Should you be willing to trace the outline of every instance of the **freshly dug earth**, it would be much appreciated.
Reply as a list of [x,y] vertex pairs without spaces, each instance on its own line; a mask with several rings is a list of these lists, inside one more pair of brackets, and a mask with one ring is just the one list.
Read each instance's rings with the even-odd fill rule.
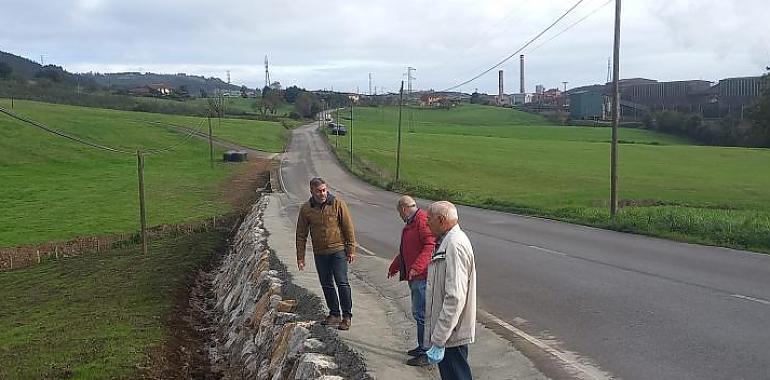
[[[218,267],[222,257],[227,251],[227,247],[223,246],[192,276],[188,286],[178,290],[174,297],[174,309],[164,320],[164,326],[170,335],[161,349],[153,355],[153,360],[142,376],[148,378],[178,378],[217,379],[221,377],[212,366],[206,346],[213,345],[211,333],[215,330],[205,311],[212,309],[211,281],[212,277],[211,273]],[[231,241],[233,234],[243,216],[258,199],[260,195],[257,190],[265,187],[269,182],[269,173],[273,163],[267,160],[253,160],[245,163],[228,182],[222,185],[222,193],[238,216],[227,232],[227,242]]]

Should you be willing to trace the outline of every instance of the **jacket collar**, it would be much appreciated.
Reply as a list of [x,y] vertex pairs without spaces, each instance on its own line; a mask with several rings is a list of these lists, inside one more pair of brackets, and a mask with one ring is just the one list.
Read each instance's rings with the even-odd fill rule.
[[415,219],[420,210],[421,209],[417,208],[416,211],[411,214],[406,220],[406,224],[411,224]]
[[453,227],[442,235],[436,238],[436,242],[435,249],[433,256],[436,257],[437,253],[442,252],[446,250],[445,242],[449,236],[460,230],[459,223]]
[[312,207],[316,208],[320,208],[324,205],[332,205],[334,201],[335,198],[332,193],[328,193],[327,196],[326,202],[322,204],[318,203],[313,196],[310,197],[309,202],[311,206]]

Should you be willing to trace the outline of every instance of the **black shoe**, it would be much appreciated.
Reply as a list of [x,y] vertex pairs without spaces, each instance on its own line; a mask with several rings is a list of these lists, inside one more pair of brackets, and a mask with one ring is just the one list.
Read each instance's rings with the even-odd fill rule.
[[407,353],[409,356],[416,357],[420,355],[425,353],[425,350],[424,350],[419,347],[417,347],[413,349],[408,351]]
[[426,354],[419,354],[418,356],[411,358],[410,359],[406,361],[406,364],[410,366],[421,366],[419,367],[431,365],[429,364],[428,358]]

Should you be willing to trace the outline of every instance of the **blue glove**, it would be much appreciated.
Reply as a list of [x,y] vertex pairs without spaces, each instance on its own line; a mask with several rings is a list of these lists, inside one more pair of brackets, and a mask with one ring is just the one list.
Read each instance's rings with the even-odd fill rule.
[[432,345],[426,353],[428,360],[430,364],[436,364],[440,362],[443,358],[445,353],[445,348],[441,346]]

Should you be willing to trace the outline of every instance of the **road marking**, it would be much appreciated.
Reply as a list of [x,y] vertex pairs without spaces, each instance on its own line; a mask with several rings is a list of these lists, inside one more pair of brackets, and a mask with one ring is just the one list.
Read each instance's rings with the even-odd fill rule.
[[365,253],[371,256],[376,256],[376,254],[372,251],[359,244],[357,244],[357,247]]
[[[494,315],[479,308],[477,312],[482,315],[488,320],[533,344],[544,351],[558,359],[567,366],[572,368],[576,371],[587,375],[589,379],[599,380],[612,379],[605,372],[595,367],[579,363],[577,358],[574,354],[564,353],[550,346],[541,340],[532,336],[517,328],[511,325]],[[358,248],[370,255],[375,256],[374,252],[358,244]],[[531,248],[538,249],[566,256],[566,254],[534,246],[530,246]]]
[[742,295],[738,294],[734,294],[730,296],[736,298],[737,298],[754,302],[759,303],[770,306],[770,301]]
[[556,254],[565,257],[569,257],[569,255],[565,253],[544,248],[532,245],[527,245],[527,247],[545,252],[550,253]]
[[494,323],[527,341],[549,354],[553,356],[571,368],[586,375],[591,379],[607,379],[612,378],[603,371],[597,368],[580,363],[574,354],[566,353],[560,351],[550,346],[541,340],[532,336],[521,330],[511,325],[494,315],[483,310],[479,309],[478,313]]

